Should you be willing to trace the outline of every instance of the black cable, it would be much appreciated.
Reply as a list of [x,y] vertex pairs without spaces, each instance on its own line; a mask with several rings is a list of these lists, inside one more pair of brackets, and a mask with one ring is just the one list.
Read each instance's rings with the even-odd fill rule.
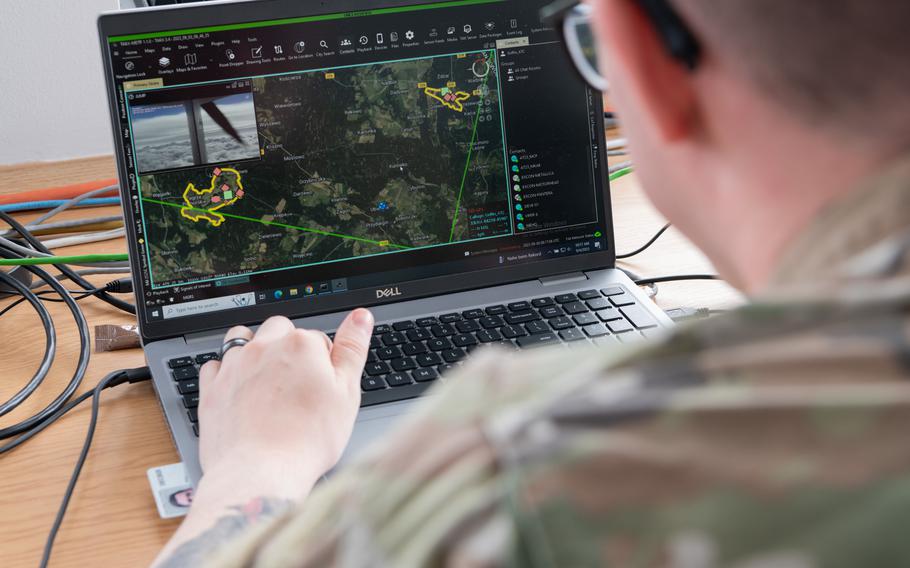
[[[21,235],[23,239],[37,251],[49,254],[53,254],[41,242],[32,235],[30,231],[8,214],[0,210],[0,219]],[[105,292],[101,292],[96,296],[101,300],[116,308],[131,314],[136,314],[136,309],[133,305],[118,299]],[[94,286],[73,270],[65,265],[56,265],[57,269],[68,277],[72,281],[86,290],[94,289]]]
[[[56,536],[60,528],[80,474],[88,455],[96,428],[100,409],[100,401],[101,393],[106,389],[127,382],[134,383],[143,381],[151,378],[148,368],[122,370],[111,373],[104,378],[99,383],[90,393],[92,398],[92,412],[84,444],[76,463],[54,521],[46,541],[40,565],[43,568],[47,567]],[[82,400],[87,398],[84,394]]]
[[[36,414],[18,423],[0,430],[0,439],[8,438],[29,430],[49,417],[62,407],[78,388],[84,378],[91,352],[90,334],[88,324],[79,306],[75,300],[59,282],[44,270],[34,266],[27,266],[26,269],[31,272],[57,292],[67,305],[73,316],[79,332],[80,350],[76,368],[69,382],[62,392],[49,404]],[[9,258],[22,258],[16,253],[0,247],[0,255]],[[45,334],[50,333],[49,328],[45,325]]]
[[700,274],[694,274],[692,275],[683,275],[667,276],[642,279],[635,282],[636,285],[641,286],[646,286],[654,284],[685,281],[704,280],[721,280],[718,276],[714,275]]
[[615,256],[617,260],[622,260],[634,257],[642,253],[648,249],[662,237],[664,233],[672,227],[672,224],[667,224],[659,231],[644,245],[638,249],[632,252]]
[[9,452],[27,441],[48,427],[52,425],[60,418],[78,406],[93,395],[93,389],[75,398],[48,418],[43,422],[17,438],[3,446],[0,446],[0,455]]
[[46,377],[53,363],[56,352],[56,331],[50,313],[35,293],[17,279],[10,276],[5,272],[0,271],[0,281],[7,285],[12,290],[24,296],[18,303],[28,301],[37,313],[44,327],[46,340],[45,345],[45,351],[38,369],[27,384],[8,400],[0,405],[0,416],[5,415],[17,407],[37,389]]

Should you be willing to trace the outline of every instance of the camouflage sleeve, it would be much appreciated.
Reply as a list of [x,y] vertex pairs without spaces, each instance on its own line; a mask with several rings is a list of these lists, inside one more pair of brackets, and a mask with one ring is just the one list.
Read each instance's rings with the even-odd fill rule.
[[749,349],[741,349],[744,328],[731,317],[728,322],[675,334],[671,341],[630,349],[523,353],[521,359],[498,353],[480,358],[429,399],[389,442],[317,490],[301,509],[226,549],[213,565],[220,566],[543,566],[816,567],[909,565],[910,545],[902,533],[910,519],[910,387],[907,364],[894,356],[896,343],[909,353],[906,327],[865,328],[808,329],[796,318],[785,335],[780,317],[764,331],[759,317],[748,329]]

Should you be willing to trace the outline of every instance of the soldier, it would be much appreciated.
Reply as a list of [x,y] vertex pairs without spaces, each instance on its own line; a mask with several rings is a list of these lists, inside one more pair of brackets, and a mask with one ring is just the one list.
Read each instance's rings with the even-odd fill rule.
[[[360,375],[373,320],[363,309],[350,315],[333,344],[316,332],[295,330],[288,320],[269,320],[248,345],[202,370],[201,455],[205,472],[189,516],[159,559],[159,566],[433,566],[468,566],[877,567],[910,565],[910,443],[910,181],[909,42],[910,2],[855,0],[595,0],[590,3],[601,68],[584,70],[595,83],[605,71],[644,186],[661,211],[709,255],[724,276],[752,297],[750,305],[731,314],[674,331],[653,343],[618,349],[480,357],[427,401],[388,442],[307,496],[316,481],[340,457],[358,408]],[[249,329],[235,329],[228,338],[253,338]],[[307,360],[306,378],[300,379],[300,360]]]

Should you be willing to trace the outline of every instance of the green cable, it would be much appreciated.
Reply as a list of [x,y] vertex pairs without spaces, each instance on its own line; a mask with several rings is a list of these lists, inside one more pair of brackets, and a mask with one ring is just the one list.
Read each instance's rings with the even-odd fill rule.
[[48,265],[65,264],[100,263],[128,261],[128,254],[96,254],[94,255],[70,256],[62,256],[42,257],[15,259],[0,259],[0,266]]
[[630,174],[634,172],[634,168],[630,167],[629,168],[625,168],[613,173],[609,177],[609,181],[615,181]]

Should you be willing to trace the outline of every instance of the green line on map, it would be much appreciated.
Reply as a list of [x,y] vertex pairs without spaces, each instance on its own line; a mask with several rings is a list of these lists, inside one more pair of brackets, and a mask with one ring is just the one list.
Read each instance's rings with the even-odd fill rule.
[[[410,247],[366,239],[358,237],[333,233],[320,230],[307,228],[275,222],[261,220],[227,213],[219,210],[218,215],[228,218],[260,224],[326,236],[372,244],[387,248],[392,248],[404,250],[410,250]],[[208,210],[194,208],[183,205],[156,200],[148,198],[142,198],[142,201],[161,205],[179,209],[204,213],[208,213]]]
[[[450,235],[449,243],[453,242],[455,231],[459,217],[460,207],[467,176],[473,153],[473,149],[476,141],[477,130],[484,100],[483,93],[489,78],[489,71],[484,79],[481,89],[481,96],[479,100],[477,113],[475,117],[470,145],[456,204]],[[490,52],[493,55],[495,63],[495,52]],[[492,73],[492,66],[490,71]]]

